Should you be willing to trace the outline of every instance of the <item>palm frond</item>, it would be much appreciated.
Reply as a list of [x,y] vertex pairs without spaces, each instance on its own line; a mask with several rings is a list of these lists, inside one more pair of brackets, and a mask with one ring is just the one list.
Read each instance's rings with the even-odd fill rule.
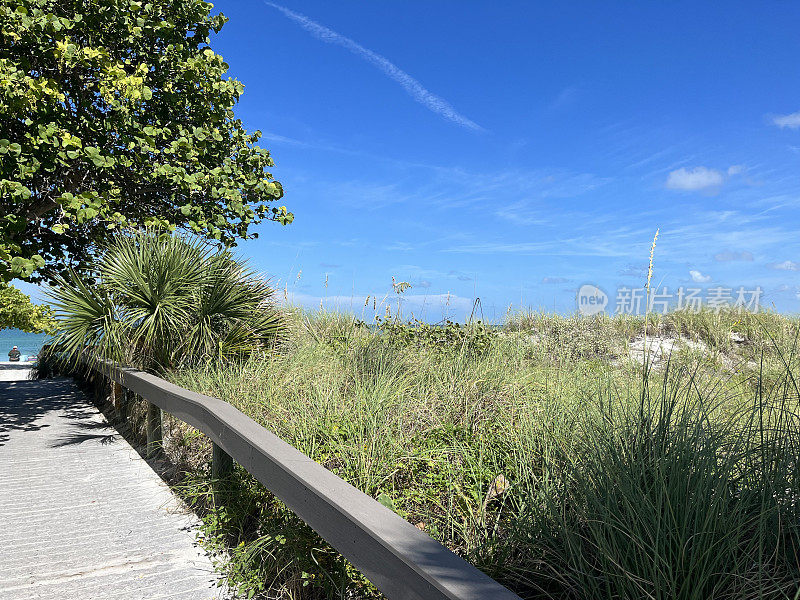
[[147,229],[119,235],[104,249],[98,263],[99,285],[89,287],[74,273],[59,281],[52,298],[61,318],[62,331],[56,341],[68,355],[91,352],[96,358],[109,358],[151,370],[165,370],[179,364],[196,363],[206,360],[232,360],[248,356],[253,351],[275,346],[285,329],[284,321],[272,302],[273,289],[265,279],[228,251],[214,251],[202,242]]
[[118,312],[105,285],[87,286],[73,270],[69,270],[67,276],[58,278],[56,285],[45,292],[50,298],[59,326],[51,346],[62,360],[74,366],[81,357],[87,358],[91,361],[102,359],[124,361],[126,357],[125,330],[124,324],[120,322]]

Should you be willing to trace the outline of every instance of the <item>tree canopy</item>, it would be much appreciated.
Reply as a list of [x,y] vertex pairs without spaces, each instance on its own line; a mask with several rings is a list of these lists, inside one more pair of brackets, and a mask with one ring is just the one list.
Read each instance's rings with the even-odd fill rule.
[[50,333],[54,331],[55,322],[52,310],[47,305],[36,305],[32,303],[30,297],[19,290],[0,281],[0,330],[8,328],[16,328],[27,332],[42,333]]
[[65,272],[67,266],[82,268],[89,265],[100,243],[120,228],[151,226],[183,229],[230,246],[237,240],[254,236],[249,227],[267,218],[288,225],[294,214],[276,205],[284,191],[268,170],[274,164],[268,151],[256,145],[261,133],[248,133],[232,111],[244,88],[240,82],[225,76],[228,66],[209,46],[209,34],[218,32],[227,19],[221,14],[211,15],[212,4],[198,0],[92,0],[0,0],[0,199],[0,282],[21,276],[37,282]]

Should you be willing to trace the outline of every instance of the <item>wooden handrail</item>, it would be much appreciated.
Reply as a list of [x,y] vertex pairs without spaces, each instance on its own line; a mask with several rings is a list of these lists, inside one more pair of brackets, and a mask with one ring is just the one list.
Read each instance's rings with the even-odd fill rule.
[[248,417],[227,402],[187,390],[151,374],[107,363],[97,363],[93,368],[158,407],[201,431],[281,500],[323,538],[354,564],[367,578],[391,600],[489,600],[519,600],[519,597],[384,506],[337,476]]

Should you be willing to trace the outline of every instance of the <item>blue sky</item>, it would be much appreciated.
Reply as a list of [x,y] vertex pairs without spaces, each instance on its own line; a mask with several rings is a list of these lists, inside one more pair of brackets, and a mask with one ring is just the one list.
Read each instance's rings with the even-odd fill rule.
[[421,2],[222,1],[215,4],[231,20],[211,44],[230,64],[230,73],[247,86],[237,112],[249,129],[260,129],[277,165],[273,172],[286,188],[285,204],[297,215],[293,226],[260,225],[260,239],[242,244],[240,250],[302,305],[361,309],[366,295],[392,298],[391,278],[410,282],[404,311],[436,321],[445,313],[461,319],[479,295],[486,318],[502,317],[509,305],[574,312],[576,288],[585,283],[598,285],[613,297],[618,287],[643,287],[653,233],[659,228],[653,282],[660,287],[763,287],[762,304],[795,313],[800,305],[800,35],[800,3],[645,3]]

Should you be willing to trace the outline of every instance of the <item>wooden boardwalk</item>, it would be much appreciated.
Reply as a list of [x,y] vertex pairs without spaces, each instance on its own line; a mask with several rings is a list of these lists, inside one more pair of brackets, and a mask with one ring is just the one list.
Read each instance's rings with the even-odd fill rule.
[[161,599],[194,600],[223,598],[210,560],[196,543],[197,518],[187,512],[149,465],[106,421],[69,379],[28,381],[26,368],[0,364],[0,599],[149,600]]

